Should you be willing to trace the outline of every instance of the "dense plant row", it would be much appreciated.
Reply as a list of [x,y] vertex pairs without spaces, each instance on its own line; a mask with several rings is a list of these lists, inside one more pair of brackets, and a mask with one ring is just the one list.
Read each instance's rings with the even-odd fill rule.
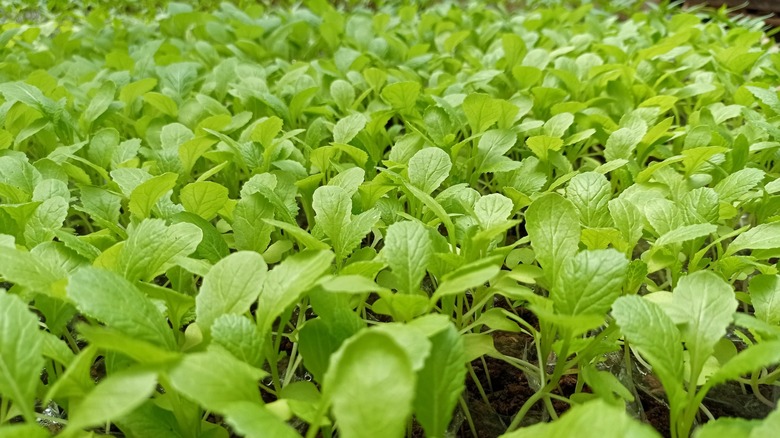
[[[710,390],[731,380],[770,406],[780,360],[780,184],[777,180],[780,143],[780,54],[756,22],[656,6],[624,17],[595,9],[554,6],[510,13],[477,3],[336,10],[324,1],[308,1],[305,8],[240,8],[227,3],[206,12],[173,2],[152,21],[97,7],[85,14],[27,16],[0,26],[0,235],[0,319],[0,437],[120,433],[134,437],[444,436],[477,434],[472,397],[490,403],[490,364],[504,363],[520,371],[534,391],[502,427],[508,434],[655,436],[657,432],[631,416],[643,419],[638,374],[658,380],[656,394],[668,408],[671,437],[699,436],[761,436],[780,422],[775,412],[766,420],[714,418],[704,400]],[[495,348],[495,333],[513,333],[519,355]],[[577,382],[568,394],[560,389],[563,378]],[[487,381],[475,374],[475,363],[487,373]]]

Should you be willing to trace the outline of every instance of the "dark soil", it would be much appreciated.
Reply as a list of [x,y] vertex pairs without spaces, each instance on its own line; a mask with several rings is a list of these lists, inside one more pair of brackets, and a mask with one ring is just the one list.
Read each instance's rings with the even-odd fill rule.
[[[482,396],[477,385],[471,377],[467,376],[465,398],[478,438],[493,438],[505,433],[507,427],[528,398],[536,392],[538,385],[530,382],[522,371],[501,360],[487,357],[473,361],[471,365],[486,395],[486,401]],[[703,403],[714,417],[737,417],[751,419],[765,418],[773,409],[760,402],[751,392],[749,388],[743,389],[738,383],[728,383],[712,389]],[[660,382],[651,374],[643,375],[637,371],[634,375],[640,400],[630,407],[639,420],[651,425],[664,437],[670,437],[670,415]],[[500,352],[535,363],[537,359],[531,338],[523,334],[500,332],[494,332],[494,344]],[[541,421],[552,421],[540,402],[529,411],[520,426],[528,426]],[[565,397],[571,396],[575,391],[577,380],[573,374],[564,377],[555,393]],[[467,421],[463,420],[459,426],[457,436],[467,438],[474,437]],[[570,409],[567,403],[554,399],[553,406],[558,416]],[[780,396],[780,391],[771,392],[767,390],[762,394],[770,400],[777,400]],[[705,422],[708,418],[702,414],[698,421]],[[586,384],[583,391],[590,392]]]

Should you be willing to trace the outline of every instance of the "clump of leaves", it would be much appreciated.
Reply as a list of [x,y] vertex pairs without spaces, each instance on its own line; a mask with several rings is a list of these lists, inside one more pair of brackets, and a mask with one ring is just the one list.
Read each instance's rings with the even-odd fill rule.
[[[780,185],[777,181],[780,144],[780,55],[757,20],[671,6],[616,2],[602,9],[560,1],[512,12],[480,2],[415,5],[340,5],[314,0],[291,6],[168,3],[162,10],[98,2],[88,10],[55,2],[35,13],[7,5],[20,18],[0,25],[0,397],[0,436],[81,436],[85,431],[140,436],[214,437],[241,436],[477,436],[494,399],[489,361],[502,361],[532,388],[512,416],[495,421],[506,435],[583,433],[657,436],[657,431],[640,422],[648,392],[669,408],[671,437],[763,434],[778,421],[776,411],[763,420],[715,418],[707,407],[709,390],[731,381],[749,388],[759,403],[775,404],[766,396],[780,374],[780,273]],[[495,333],[508,333],[519,348],[496,348]],[[661,386],[647,389],[639,375],[653,377]],[[573,391],[562,391],[563,379],[576,379]]]

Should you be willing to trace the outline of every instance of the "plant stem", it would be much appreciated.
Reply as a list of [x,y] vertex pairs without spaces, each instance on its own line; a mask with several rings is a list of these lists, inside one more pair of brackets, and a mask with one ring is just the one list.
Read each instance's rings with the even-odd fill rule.
[[479,438],[474,423],[467,405],[462,395],[459,399],[460,404],[467,421],[470,430],[474,438]]
[[476,386],[479,393],[486,405],[490,405],[489,400],[479,380],[474,371],[473,367],[470,362],[467,366],[469,374]]

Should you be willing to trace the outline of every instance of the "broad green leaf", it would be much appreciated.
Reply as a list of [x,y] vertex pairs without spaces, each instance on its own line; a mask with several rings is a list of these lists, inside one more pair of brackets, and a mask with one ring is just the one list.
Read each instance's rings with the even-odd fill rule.
[[315,218],[318,226],[330,240],[338,261],[342,260],[360,244],[360,242],[371,229],[379,218],[379,212],[372,209],[352,218],[352,201],[342,187],[330,186],[321,186],[314,193],[312,207],[316,213]]
[[477,145],[477,153],[474,166],[478,173],[492,172],[500,169],[499,164],[508,159],[505,155],[517,142],[517,135],[514,131],[503,129],[501,130],[490,130],[486,132],[481,136]]
[[44,364],[42,353],[43,344],[44,340],[39,330],[37,318],[18,297],[7,294],[0,289],[0,394],[12,401],[28,422],[35,422],[34,408],[35,398],[41,370]]
[[760,183],[764,178],[765,174],[762,170],[753,168],[746,168],[733,173],[729,175],[718,183],[714,188],[719,197],[720,201],[730,203],[737,200]]
[[114,228],[119,221],[122,200],[121,196],[100,188],[88,186],[80,186],[81,201],[82,207],[76,207],[88,214],[96,223],[104,228]]
[[715,273],[708,271],[698,271],[681,278],[673,292],[674,313],[673,318],[677,322],[683,322],[682,331],[682,337],[691,356],[693,376],[697,377],[707,358],[713,354],[715,345],[726,333],[726,329],[732,321],[732,316],[738,306],[732,287]]
[[713,224],[694,224],[692,225],[686,225],[669,231],[660,236],[654,243],[657,246],[662,246],[682,243],[691,240],[707,236],[717,231],[717,226]]
[[217,318],[211,328],[212,338],[213,342],[221,346],[238,359],[253,366],[260,366],[262,351],[262,343],[259,338],[257,328],[253,322],[246,317],[241,315],[227,314]]
[[205,330],[209,330],[214,321],[222,315],[231,314],[243,314],[248,311],[252,303],[256,301],[267,273],[267,266],[261,255],[255,252],[241,251],[230,254],[218,262],[203,279],[203,283],[196,298],[196,317],[199,327]]
[[604,156],[608,162],[619,159],[623,159],[630,160],[637,146],[647,132],[646,126],[642,125],[637,126],[620,128],[611,134],[607,140],[604,151]]
[[538,262],[545,271],[545,276],[551,284],[560,274],[561,269],[566,260],[577,252],[580,236],[579,216],[575,207],[570,201],[556,194],[547,194],[535,200],[528,208],[525,214],[527,231]]
[[612,225],[608,204],[611,198],[612,187],[605,176],[596,172],[586,172],[577,175],[571,179],[566,190],[566,196],[573,204],[578,211],[581,223],[587,227],[608,227]]
[[387,85],[382,91],[381,95],[384,100],[391,105],[392,108],[398,110],[407,110],[413,108],[419,95],[421,87],[418,82],[404,81],[406,82],[399,82]]
[[750,279],[749,286],[749,290],[751,301],[755,311],[756,318],[773,325],[780,325],[780,275],[757,275]]
[[283,438],[295,438],[301,436],[296,431],[268,409],[257,403],[253,403],[245,401],[229,403],[224,411],[227,423],[237,432],[243,436],[249,438],[263,438],[268,436]]
[[609,201],[608,208],[616,227],[620,232],[626,242],[632,247],[641,239],[643,232],[643,228],[642,213],[630,202],[620,198]]
[[6,101],[18,101],[38,110],[48,117],[52,117],[61,111],[60,104],[46,97],[38,88],[23,82],[6,82],[0,85],[0,93],[5,97]]
[[703,187],[693,190],[685,194],[680,201],[682,213],[685,217],[687,225],[691,225],[701,223],[716,223],[719,217],[719,199],[717,194],[713,189],[706,187]]
[[93,123],[99,117],[107,110],[113,101],[116,90],[116,85],[112,82],[106,80],[99,89],[82,115],[82,118],[89,124]]
[[658,376],[667,394],[673,409],[679,408],[684,396],[683,381],[683,359],[682,338],[680,332],[673,321],[658,305],[636,295],[619,297],[613,304],[612,315],[616,320],[623,334],[633,347],[637,349],[653,368],[654,374]]
[[304,293],[314,286],[319,279],[331,266],[334,254],[329,251],[304,251],[287,258],[273,269],[265,276],[258,302],[257,319],[260,332],[264,335],[270,330],[272,323],[287,307],[297,302]]
[[547,161],[549,158],[549,151],[559,151],[563,146],[563,142],[560,138],[543,135],[539,135],[537,136],[533,136],[526,139],[526,144],[531,151],[542,161]]
[[161,197],[174,188],[178,175],[174,173],[166,173],[161,175],[154,177],[142,183],[135,188],[130,195],[129,209],[131,213],[140,219],[144,219],[150,216],[152,209]]
[[189,223],[178,223],[168,226],[160,219],[146,219],[129,231],[128,237],[120,251],[118,262],[118,269],[128,280],[133,281],[139,280],[150,281],[175,264],[177,260],[193,253],[197,248],[202,238],[202,231],[196,226]]
[[[379,331],[369,330],[360,333],[346,342],[333,356],[323,384],[324,397],[330,402],[341,436],[346,438],[369,436],[398,437],[404,436],[407,421],[412,412],[412,404],[414,399],[416,378],[408,356],[392,337]],[[386,406],[394,406],[393,410],[387,410]]]
[[178,432],[179,427],[173,413],[157,406],[154,402],[148,401],[130,413],[115,421],[115,423],[126,436],[157,436],[175,438],[180,438],[183,436]]
[[153,371],[129,369],[109,376],[104,379],[77,404],[69,409],[68,422],[68,429],[77,430],[106,424],[106,422],[120,418],[145,402],[155,390],[157,383],[157,373]]
[[333,130],[333,138],[335,143],[348,143],[363,130],[366,124],[366,119],[363,114],[357,113],[343,118],[338,121]]
[[56,282],[65,277],[66,271],[55,271],[45,264],[38,258],[28,252],[22,251],[15,248],[2,246],[0,249],[0,275],[4,280],[30,289],[39,293],[48,294],[52,294],[52,285]]
[[117,274],[97,268],[85,267],[70,276],[66,290],[69,298],[73,301],[81,312],[104,323],[109,327],[117,330],[125,334],[151,343],[160,347],[173,350],[176,345],[171,331],[165,318],[158,308],[131,283]]
[[461,393],[465,390],[466,362],[464,341],[452,324],[448,324],[445,329],[430,337],[432,348],[423,368],[417,374],[418,381],[414,403],[414,410],[417,421],[421,424],[427,435],[433,437],[444,436],[452,418],[453,413]]
[[413,294],[419,291],[421,282],[426,273],[427,266],[433,255],[433,246],[429,231],[425,226],[415,221],[405,221],[392,224],[387,229],[382,252],[397,281],[399,292]]
[[706,388],[712,387],[716,385],[727,381],[736,379],[743,375],[750,373],[759,369],[780,363],[780,341],[772,341],[759,343],[748,348],[742,351],[721,366],[721,368],[710,377],[706,383]]
[[50,241],[54,238],[56,231],[62,228],[63,224],[67,217],[69,208],[68,201],[64,197],[55,196],[44,201],[40,204],[31,217],[29,217],[25,226],[24,237],[27,248],[32,248],[42,243]]
[[579,431],[577,435],[586,438],[601,438],[611,436],[618,436],[642,438],[656,438],[661,436],[651,426],[641,423],[627,414],[624,408],[613,405],[603,400],[596,400],[580,405],[575,405],[557,421],[541,423],[502,435],[501,438],[523,438],[527,437],[561,438],[571,436],[572,431]]
[[307,321],[299,331],[299,347],[303,360],[304,365],[317,381],[322,381],[329,364],[330,357],[339,347],[344,340],[332,331],[328,324],[322,318],[318,318]]
[[500,194],[494,193],[479,198],[474,205],[474,213],[479,224],[483,230],[488,230],[506,223],[514,209],[514,205],[510,199]]
[[271,241],[271,234],[274,228],[265,222],[266,219],[273,219],[274,215],[274,206],[268,202],[266,198],[259,193],[254,193],[247,196],[243,196],[238,202],[234,210],[233,233],[235,241],[235,246],[237,250],[255,251],[259,253],[264,253]]
[[42,426],[31,424],[23,424],[4,425],[2,429],[0,429],[0,438],[46,438],[50,436],[50,433]]
[[182,188],[180,195],[181,202],[186,211],[196,214],[206,220],[212,220],[228,201],[228,189],[221,185],[213,182],[201,181],[189,184]]
[[414,155],[410,160],[408,164],[408,175],[410,183],[427,194],[430,194],[440,186],[449,175],[452,165],[449,155],[441,149],[434,147],[430,147],[421,150]]
[[175,101],[170,97],[160,93],[154,92],[148,92],[143,95],[143,100],[152,107],[163,114],[174,118],[178,116],[179,109]]
[[775,249],[780,248],[780,222],[773,222],[771,223],[758,225],[739,235],[735,238],[727,248],[726,255],[731,255],[746,249],[754,250],[759,249]]
[[550,296],[558,312],[569,315],[593,314],[598,315],[605,315],[615,300],[620,296],[628,267],[628,260],[620,253],[612,248],[604,250],[593,250],[583,251],[568,259],[563,265]]
[[482,286],[498,274],[501,267],[501,260],[495,256],[481,259],[463,266],[445,275],[431,298],[431,302],[436,302],[442,297],[461,293],[469,289],[476,288]]
[[328,245],[315,238],[305,231],[294,225],[284,222],[266,219],[262,219],[268,224],[281,229],[294,238],[301,244],[303,244],[306,248],[314,250],[325,250],[330,249]]
[[263,377],[265,373],[238,360],[224,350],[212,347],[206,351],[186,355],[182,361],[169,373],[171,383],[174,389],[209,410],[225,414],[233,403],[240,402],[261,403],[258,385],[258,380]]
[[186,222],[195,225],[201,230],[202,236],[201,242],[198,245],[196,251],[191,256],[195,258],[201,258],[207,260],[212,263],[216,263],[221,259],[229,254],[229,248],[222,234],[208,221],[193,213],[185,212],[180,212],[171,217],[172,223]]
[[463,102],[463,110],[467,118],[473,134],[481,133],[485,131],[498,121],[501,116],[501,107],[497,99],[495,99],[485,94],[478,94],[470,94]]

